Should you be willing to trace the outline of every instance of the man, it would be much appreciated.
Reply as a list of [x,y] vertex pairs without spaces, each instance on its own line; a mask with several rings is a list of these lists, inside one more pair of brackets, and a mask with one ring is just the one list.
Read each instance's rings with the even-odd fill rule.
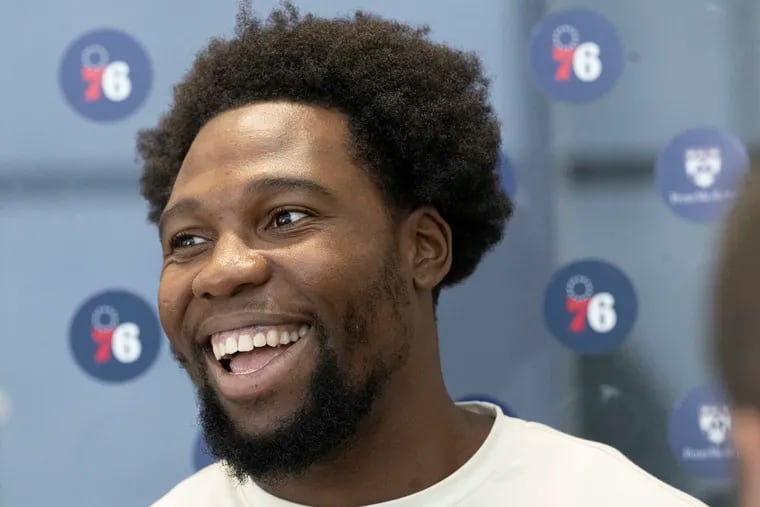
[[649,476],[608,447],[572,438],[543,426],[508,418],[490,404],[454,405],[445,387],[439,359],[435,312],[439,291],[468,277],[486,251],[498,242],[513,207],[499,187],[496,165],[500,134],[477,58],[428,42],[426,32],[359,13],[352,19],[303,18],[288,4],[262,23],[243,8],[233,40],[213,41],[175,92],[174,104],[156,128],[141,133],[138,146],[145,163],[142,187],[153,220],[158,222],[164,259],[158,299],[161,320],[176,355],[198,389],[203,430],[211,451],[225,464],[209,466],[173,489],[156,506],[395,506],[692,506],[701,504]]
[[738,456],[741,506],[752,507],[760,505],[760,314],[757,297],[760,280],[760,236],[757,231],[760,220],[760,174],[752,172],[747,178],[725,229],[717,280],[715,327],[715,350],[722,379],[732,406],[732,429],[734,444]]

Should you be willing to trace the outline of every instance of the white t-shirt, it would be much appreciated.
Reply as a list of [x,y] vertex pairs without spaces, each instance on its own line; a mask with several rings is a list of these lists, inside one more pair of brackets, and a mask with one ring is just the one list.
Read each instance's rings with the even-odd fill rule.
[[[495,421],[486,439],[477,452],[459,469],[438,483],[409,496],[372,505],[375,507],[481,507],[498,506],[521,507],[685,507],[706,505],[658,480],[635,465],[616,450],[608,446],[580,439],[539,424],[505,416],[499,407],[488,403],[478,402],[463,404],[467,409],[495,416]],[[249,481],[241,485],[234,479],[227,476],[220,465],[214,463],[177,485],[152,507],[304,507],[275,497]]]

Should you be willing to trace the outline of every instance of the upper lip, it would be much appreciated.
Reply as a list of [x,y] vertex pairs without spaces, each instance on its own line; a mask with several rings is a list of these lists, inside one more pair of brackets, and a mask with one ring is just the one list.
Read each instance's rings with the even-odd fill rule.
[[222,313],[213,315],[203,320],[197,329],[196,340],[203,346],[207,346],[210,342],[212,335],[216,333],[249,327],[260,326],[272,326],[292,324],[307,324],[308,320],[303,316],[295,314],[248,311],[241,311],[232,313]]

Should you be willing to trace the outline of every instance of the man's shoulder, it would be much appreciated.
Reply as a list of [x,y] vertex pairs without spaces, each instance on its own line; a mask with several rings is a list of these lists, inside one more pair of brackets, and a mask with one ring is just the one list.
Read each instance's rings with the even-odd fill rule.
[[243,507],[244,505],[238,483],[228,475],[219,463],[215,463],[204,468],[179,483],[160,499],[151,506],[154,507],[205,507],[214,505],[237,506]]
[[524,464],[541,470],[544,478],[550,478],[552,483],[565,485],[567,489],[577,491],[585,500],[602,502],[609,498],[622,502],[615,505],[638,505],[644,500],[650,505],[664,505],[676,507],[705,507],[703,503],[656,478],[632,462],[619,451],[607,445],[573,436],[539,423],[510,419],[521,449],[520,459]]

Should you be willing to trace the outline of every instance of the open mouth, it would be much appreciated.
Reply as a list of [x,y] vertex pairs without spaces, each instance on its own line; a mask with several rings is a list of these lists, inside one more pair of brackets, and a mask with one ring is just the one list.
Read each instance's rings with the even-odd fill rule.
[[242,375],[252,373],[261,369],[295,343],[306,336],[310,330],[310,326],[303,324],[291,324],[293,325],[259,326],[249,327],[216,333],[211,336],[211,347],[215,358],[223,370],[232,375]]

